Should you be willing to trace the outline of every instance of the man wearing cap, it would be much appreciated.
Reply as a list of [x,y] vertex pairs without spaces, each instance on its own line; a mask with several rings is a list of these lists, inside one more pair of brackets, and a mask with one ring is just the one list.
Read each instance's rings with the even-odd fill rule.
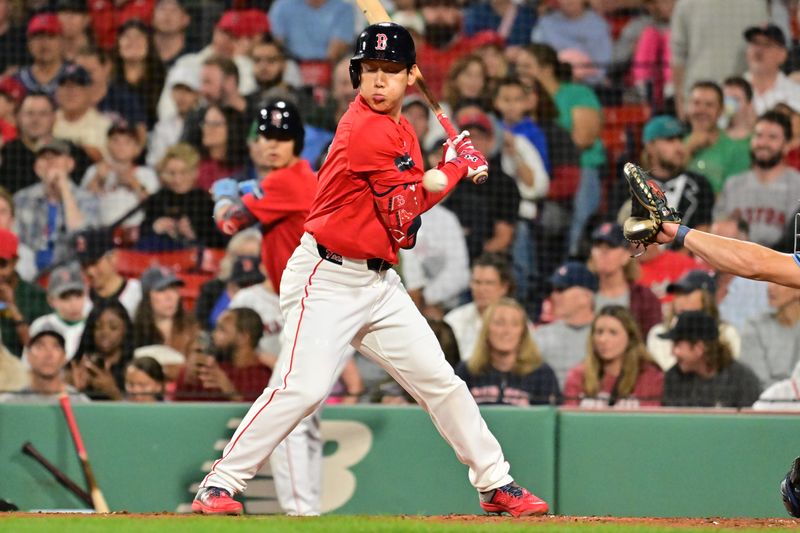
[[29,93],[24,96],[17,112],[17,122],[18,134],[17,138],[3,145],[0,149],[0,184],[12,194],[39,181],[33,169],[36,149],[40,143],[47,142],[52,139],[52,130],[55,120],[55,103],[44,93]]
[[778,103],[785,103],[795,109],[800,108],[800,85],[786,76],[781,70],[782,65],[786,62],[788,54],[786,37],[780,27],[772,23],[748,27],[743,35],[747,45],[746,52],[747,70],[744,76],[751,84],[753,89],[753,105],[756,113],[760,115],[771,109]]
[[26,346],[27,361],[30,367],[30,385],[15,393],[0,395],[0,403],[18,402],[33,403],[57,403],[61,394],[65,392],[70,396],[70,400],[74,402],[90,402],[89,398],[65,382],[63,369],[66,363],[65,340],[61,333],[48,323],[42,323],[38,329],[31,328],[31,336]]
[[28,49],[33,60],[32,64],[21,69],[17,75],[18,78],[28,92],[43,92],[52,97],[56,91],[59,79],[67,64],[63,61],[61,46],[62,27],[56,14],[44,12],[33,16],[30,20],[27,27]]
[[72,64],[65,69],[60,78],[56,92],[56,101],[58,105],[53,133],[56,137],[71,141],[88,155],[93,161],[98,161],[107,156],[107,133],[111,125],[111,120],[98,111],[92,99],[91,87],[92,81],[88,71],[80,65]]
[[[715,199],[714,192],[707,178],[703,175],[685,168],[687,152],[683,142],[685,132],[682,123],[671,115],[660,115],[650,119],[643,128],[642,140],[644,147],[643,163],[648,169],[650,174],[664,192],[670,205],[675,206],[682,216],[683,223],[688,226],[707,230],[712,220],[712,211]],[[624,202],[618,221],[628,217],[630,204]],[[618,186],[618,198],[629,198],[627,185],[624,185],[624,193]]]
[[[671,340],[662,338],[661,335],[667,331],[673,326],[675,317],[681,313],[688,311],[704,311],[715,317],[720,316],[715,301],[717,285],[714,274],[704,270],[697,269],[689,271],[678,280],[668,285],[666,290],[669,295],[673,297],[669,312],[664,321],[652,327],[649,332],[644,334],[648,350],[653,359],[665,372],[675,364],[676,360],[672,352],[673,344]],[[727,343],[734,358],[739,358],[741,351],[741,337],[735,327],[729,323],[719,320],[719,337]]]
[[784,160],[791,138],[791,125],[789,119],[783,114],[773,111],[768,111],[757,120],[750,143],[752,165],[751,169],[728,179],[714,207],[714,219],[740,218],[748,222],[750,239],[754,242],[771,247],[779,243],[785,228],[790,223],[797,208],[797,200],[800,196],[800,172],[786,165]]
[[58,140],[54,140],[40,146],[37,151],[34,169],[40,181],[17,192],[13,197],[17,214],[17,233],[21,241],[28,245],[36,254],[36,263],[39,271],[55,261],[67,256],[66,240],[69,233],[96,223],[99,219],[99,203],[96,196],[77,187],[70,177],[75,165],[68,143]]
[[15,269],[18,258],[17,254],[18,244],[17,236],[10,231],[0,228],[0,339],[13,355],[20,356],[24,345],[29,337],[29,324],[35,319],[50,312],[44,291],[36,285],[27,282],[20,278]]
[[132,321],[135,316],[136,311],[142,298],[142,285],[138,279],[128,279],[119,274],[117,267],[117,257],[114,248],[115,244],[111,230],[102,229],[89,229],[78,232],[71,237],[70,245],[89,284],[89,296],[94,306],[100,306],[112,300],[118,300],[128,312]]
[[720,339],[718,321],[704,311],[687,311],[678,315],[675,325],[660,337],[674,342],[673,353],[678,362],[665,374],[662,406],[685,407],[726,407],[741,408],[750,407],[759,397],[761,390],[757,377],[750,368],[734,359],[728,344]]
[[[315,111],[319,114],[312,96],[306,91],[296,89],[289,81],[293,76],[299,78],[299,68],[294,60],[287,57],[286,52],[282,45],[271,36],[267,35],[253,44],[249,56],[254,66],[254,76],[257,87],[255,91],[246,96],[247,104],[247,115],[251,116],[272,100],[289,96],[294,98],[298,101],[298,105],[306,115],[313,116]],[[346,77],[351,96],[352,90],[348,73]],[[318,120],[316,125],[325,129],[326,125],[320,124]],[[327,129],[335,129],[335,122],[332,128]]]
[[520,200],[520,194],[514,179],[504,172],[500,159],[500,155],[495,149],[495,137],[493,124],[487,114],[472,106],[463,109],[455,116],[458,129],[470,130],[470,137],[475,147],[489,158],[489,176],[485,183],[479,186],[467,180],[452,191],[442,204],[456,214],[466,236],[469,255],[472,261],[483,252],[502,253],[510,252],[518,219]]
[[552,287],[551,300],[556,321],[536,328],[533,333],[533,337],[542,357],[553,369],[559,381],[559,386],[563,388],[568,371],[585,358],[589,333],[594,316],[594,296],[598,289],[598,279],[582,262],[570,261],[560,266],[552,275],[549,280]]
[[46,324],[60,333],[65,340],[66,360],[70,361],[76,354],[84,328],[86,318],[91,307],[90,303],[85,294],[85,284],[78,264],[74,263],[54,269],[49,275],[47,291],[47,300],[54,312],[37,318],[31,325],[31,330],[37,330]]
[[596,228],[591,236],[590,264],[598,279],[598,289],[595,296],[594,307],[596,312],[608,305],[618,305],[629,309],[638,324],[642,336],[662,319],[661,303],[651,290],[636,282],[637,274],[631,254],[621,226],[615,223],[605,222]]
[[216,56],[231,60],[235,63],[238,73],[238,94],[243,95],[250,94],[257,88],[254,77],[252,60],[238,50],[237,45],[238,38],[219,25],[222,17],[215,27],[210,43],[204,48],[198,52],[181,56],[174,64],[167,74],[166,80],[158,104],[158,119],[162,120],[172,116],[177,112],[170,93],[176,74],[187,68],[198,73],[207,59]]

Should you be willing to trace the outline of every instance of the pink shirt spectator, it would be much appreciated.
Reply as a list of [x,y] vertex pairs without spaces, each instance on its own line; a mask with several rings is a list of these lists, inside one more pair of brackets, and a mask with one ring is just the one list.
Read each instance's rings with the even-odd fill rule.
[[665,95],[672,94],[672,82],[670,64],[671,59],[670,38],[670,27],[661,28],[651,25],[643,30],[634,52],[632,71],[634,84],[638,87],[644,88],[648,82],[652,84],[652,101],[658,106],[663,104]]
[[[646,363],[641,369],[632,394],[630,398],[620,398],[615,405],[622,407],[657,407],[661,405],[664,375],[660,368],[655,363]],[[585,401],[590,400],[594,406],[608,405],[608,401],[617,379],[615,375],[604,375],[600,384],[600,391],[597,398],[589,399],[584,398],[583,388],[584,370],[584,363],[580,363],[570,370],[565,381],[563,393],[564,400],[563,404],[567,406],[586,406]]]

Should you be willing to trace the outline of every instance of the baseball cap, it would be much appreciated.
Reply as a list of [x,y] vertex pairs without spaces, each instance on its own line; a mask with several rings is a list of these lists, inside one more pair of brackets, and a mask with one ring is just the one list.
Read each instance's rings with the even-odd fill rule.
[[50,335],[56,338],[63,350],[66,344],[65,339],[54,320],[48,318],[48,319],[37,321],[31,327],[29,331],[29,339],[26,346],[29,347],[33,345],[37,340],[46,335]]
[[37,157],[46,153],[55,153],[59,155],[72,155],[71,148],[68,142],[60,139],[51,139],[50,141],[43,143],[37,147],[35,154]]
[[423,107],[426,111],[429,109],[427,103],[421,95],[417,94],[410,94],[405,97],[402,104],[402,110],[404,111],[408,108],[413,105],[418,105]]
[[467,109],[457,113],[456,118],[457,123],[460,129],[465,129],[478,128],[487,133],[493,133],[493,128],[491,120],[485,112],[475,109]]
[[782,47],[786,47],[786,38],[781,28],[774,24],[769,23],[757,26],[752,26],[746,29],[743,34],[746,41],[750,42],[757,36],[762,36],[766,37]]
[[167,345],[146,345],[135,349],[133,353],[133,358],[136,359],[143,357],[150,357],[159,362],[162,366],[169,365],[180,365],[185,363],[186,359],[183,353]]
[[627,242],[624,236],[622,226],[616,223],[609,222],[605,222],[594,230],[591,236],[591,243],[605,243],[615,248],[627,247]]
[[138,140],[138,133],[135,127],[131,123],[124,119],[119,118],[113,122],[107,133],[107,138],[115,134],[126,134],[134,137]]
[[685,133],[684,125],[676,118],[670,115],[659,115],[650,119],[645,125],[643,129],[642,139],[645,144],[655,140],[662,139],[667,139],[679,137],[683,137]]
[[691,270],[686,273],[677,281],[669,284],[666,289],[667,293],[672,294],[676,293],[681,294],[687,294],[696,290],[706,290],[713,295],[716,290],[716,284],[714,276],[708,272],[703,270]]
[[41,13],[32,17],[29,22],[27,28],[27,36],[29,37],[40,34],[58,35],[62,35],[62,27],[60,21],[55,13]]
[[129,29],[133,28],[137,29],[149,36],[152,32],[151,26],[146,22],[140,19],[135,16],[130,16],[119,24],[118,29],[118,35],[123,33]]
[[17,257],[18,247],[19,241],[17,235],[10,231],[5,229],[0,229],[0,259],[9,260]]
[[75,252],[77,259],[83,267],[85,267],[95,263],[108,252],[114,248],[115,244],[112,231],[104,228],[88,229],[77,232],[71,237],[71,247]]
[[260,259],[256,256],[240,256],[235,261],[232,268],[231,274],[228,281],[232,282],[241,287],[245,287],[257,284],[262,282],[266,279],[259,269],[259,265]]
[[243,37],[248,35],[244,16],[241,11],[233,10],[229,10],[224,12],[216,24],[215,28],[230,34],[235,37]]
[[48,296],[52,296],[59,298],[69,292],[84,292],[85,288],[84,281],[79,268],[76,264],[59,267],[52,271],[48,279],[48,285],[47,292]]
[[677,315],[677,320],[673,328],[665,333],[657,335],[661,338],[675,341],[684,340],[694,341],[703,340],[713,340],[719,338],[719,333],[717,321],[710,315],[703,311],[687,311]]
[[58,83],[60,86],[71,82],[83,87],[91,85],[92,81],[90,73],[82,66],[75,64],[69,64],[64,70],[59,78]]
[[0,77],[0,94],[4,94],[13,101],[16,106],[20,104],[26,92],[25,87],[16,78],[9,76]]
[[67,12],[84,13],[88,13],[89,11],[86,0],[58,0],[56,3],[55,8],[57,12]]
[[174,271],[167,267],[161,266],[154,266],[149,268],[142,274],[141,283],[143,292],[158,291],[173,287],[185,285],[184,281],[177,277]]
[[573,287],[583,287],[595,293],[598,289],[598,281],[596,275],[590,271],[584,263],[576,261],[569,261],[556,269],[549,279],[550,283],[554,289],[564,290]]

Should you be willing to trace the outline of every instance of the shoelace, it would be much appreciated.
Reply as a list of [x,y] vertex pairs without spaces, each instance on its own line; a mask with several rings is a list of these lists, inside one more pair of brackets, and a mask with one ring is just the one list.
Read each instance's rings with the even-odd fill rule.
[[517,485],[509,484],[499,488],[498,490],[500,490],[517,498],[523,498],[523,492],[522,488]]
[[217,497],[223,497],[223,495],[227,497],[230,495],[223,489],[221,489],[217,487],[212,487],[208,489],[208,493],[212,496]]

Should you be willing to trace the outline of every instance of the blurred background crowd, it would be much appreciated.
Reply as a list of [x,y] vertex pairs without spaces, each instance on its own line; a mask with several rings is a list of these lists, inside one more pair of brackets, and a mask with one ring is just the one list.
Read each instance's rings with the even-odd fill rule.
[[[403,251],[398,268],[411,295],[439,337],[447,357],[480,404],[642,407],[647,406],[800,409],[800,294],[798,290],[717,273],[682,249],[668,247],[630,248],[619,224],[631,211],[620,165],[632,160],[646,167],[691,227],[792,252],[800,186],[800,5],[790,0],[382,0],[394,18],[414,35],[420,68],[449,115],[491,162],[486,185],[460,184],[445,201],[425,214],[415,249]],[[0,0],[0,401],[49,401],[64,389],[79,401],[251,401],[264,389],[280,346],[281,318],[276,290],[260,266],[261,232],[255,227],[228,238],[214,226],[209,188],[220,178],[262,179],[271,169],[253,122],[261,108],[277,98],[289,99],[302,111],[305,130],[302,157],[318,170],[341,116],[355,95],[347,70],[354,40],[366,24],[353,0]],[[413,401],[377,365],[356,353],[328,401],[402,403]],[[440,160],[444,133],[422,98],[411,91],[402,109],[417,134],[428,166]]]

